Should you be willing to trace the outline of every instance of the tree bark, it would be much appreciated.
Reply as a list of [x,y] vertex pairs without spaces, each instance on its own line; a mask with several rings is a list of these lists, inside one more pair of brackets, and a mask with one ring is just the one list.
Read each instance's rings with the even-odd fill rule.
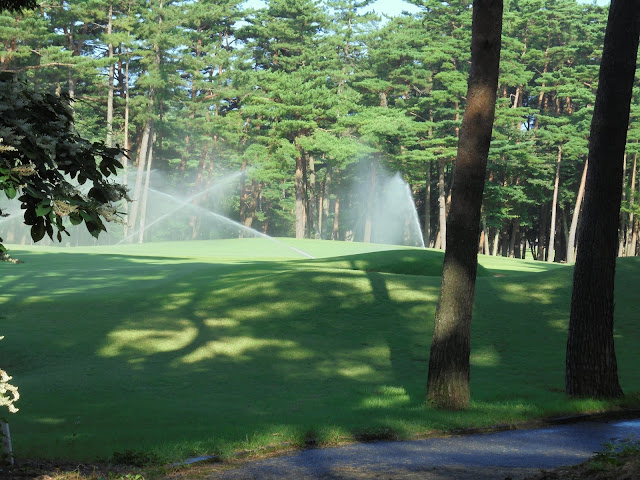
[[146,162],[146,171],[142,201],[140,205],[140,210],[139,215],[140,219],[139,224],[138,243],[144,243],[144,238],[146,222],[146,215],[150,182],[150,177],[153,155],[153,148],[154,134],[153,125],[150,133],[149,140],[148,156]]
[[545,246],[544,242],[546,241],[546,232],[548,213],[548,204],[546,203],[541,206],[540,221],[539,233],[538,238],[538,243],[537,260],[541,261],[545,261]]
[[305,160],[303,153],[300,151],[296,158],[295,185],[295,201],[296,223],[296,238],[300,239],[304,237],[305,232],[304,205],[305,194],[304,189],[304,180],[303,176],[304,168],[303,164]]
[[484,255],[488,255],[490,254],[489,247],[489,241],[488,237],[489,231],[487,228],[486,221],[486,217],[482,215],[482,227],[484,235],[483,242],[483,250]]
[[374,205],[375,189],[376,188],[377,162],[375,158],[372,162],[369,190],[366,207],[366,212],[363,242],[368,243],[372,242],[372,218]]
[[566,391],[569,396],[582,397],[615,398],[623,395],[618,378],[613,332],[614,290],[617,239],[622,189],[622,165],[625,149],[640,30],[640,0],[629,1],[613,0],[610,7],[600,68],[599,81],[590,133],[589,158],[583,216],[578,235],[579,249],[575,266],[566,360]]
[[551,216],[549,240],[548,253],[547,262],[553,262],[555,254],[555,245],[556,223],[556,218],[558,195],[559,187],[560,169],[562,157],[562,145],[558,145],[558,151],[557,164],[555,176],[553,197],[551,211]]
[[446,198],[445,185],[444,162],[445,161],[441,160],[438,163],[438,194],[439,216],[440,243],[439,248],[446,249]]
[[431,164],[430,162],[426,165],[425,184],[425,196],[424,200],[425,204],[425,210],[424,223],[423,234],[425,247],[428,248],[431,246],[431,211],[430,207],[431,203]]
[[500,227],[496,227],[494,233],[493,239],[492,242],[492,246],[491,255],[494,256],[498,256],[499,248],[500,231]]
[[516,253],[517,249],[519,255],[519,246],[516,248],[517,243],[519,243],[520,239],[520,218],[516,217],[513,221],[512,233],[511,234],[508,252],[508,256],[511,258],[520,257]]
[[457,156],[452,185],[452,198],[447,227],[447,240],[439,302],[436,310],[434,331],[430,354],[427,387],[427,401],[438,408],[457,409],[468,407],[470,399],[469,381],[470,369],[469,365],[471,318],[477,269],[477,244],[487,160],[494,116],[499,67],[503,5],[502,0],[473,0],[471,67],[468,84],[467,103],[460,133]]
[[328,222],[329,217],[330,201],[330,196],[333,185],[332,184],[332,169],[328,164],[326,171],[323,189],[324,191],[323,195],[322,210],[323,214],[321,218],[322,222],[320,227],[321,233],[321,238],[327,238],[326,232],[326,225]]
[[339,196],[336,196],[334,204],[334,218],[331,237],[332,240],[339,240],[339,219],[340,203]]
[[[113,145],[113,126],[114,86],[115,64],[113,63],[114,51],[113,44],[109,40],[108,47],[108,56],[109,60],[108,77],[108,89],[106,125],[107,128],[106,141],[107,146],[112,147]],[[106,33],[111,36],[113,23],[113,3],[110,1],[108,12],[108,21]]]
[[[620,257],[624,256],[625,248],[625,244],[627,225],[627,217],[624,215],[620,215],[619,223],[618,246],[618,251],[617,256]],[[621,201],[625,201],[626,199],[625,187],[626,181],[626,151],[623,157],[622,193]]]
[[575,258],[575,242],[577,229],[582,203],[584,196],[585,187],[587,170],[588,170],[588,159],[585,163],[577,196],[575,208],[573,214],[569,233],[569,237],[567,249],[567,263],[573,263]]
[[142,189],[145,172],[146,160],[147,159],[149,146],[152,141],[150,138],[153,130],[153,120],[149,119],[145,124],[141,142],[140,150],[137,159],[137,169],[136,180],[133,195],[133,201],[128,220],[128,226],[134,231],[133,236],[137,228],[138,217],[141,209]]
[[631,226],[631,235],[630,235],[626,245],[626,256],[635,256],[635,249],[637,238],[637,226],[634,218],[635,190],[637,167],[637,154],[634,154],[632,168],[631,183],[629,204],[630,208],[628,224]]

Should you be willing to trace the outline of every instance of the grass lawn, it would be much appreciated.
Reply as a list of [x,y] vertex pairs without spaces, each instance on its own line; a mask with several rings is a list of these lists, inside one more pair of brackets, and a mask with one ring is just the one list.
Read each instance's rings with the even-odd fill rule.
[[[0,263],[0,301],[1,367],[9,371],[20,390],[19,412],[9,418],[16,457],[93,460],[130,450],[148,452],[170,462],[205,453],[227,455],[236,450],[305,442],[336,443],[355,438],[408,438],[428,432],[515,422],[534,418],[613,408],[613,404],[592,400],[567,400],[563,394],[565,346],[569,313],[572,268],[561,265],[481,256],[472,331],[472,408],[451,414],[424,407],[428,353],[441,274],[443,252],[367,244],[313,241],[249,239],[71,248],[14,246],[10,251],[22,264]],[[637,295],[640,278],[640,258],[620,259],[616,289],[616,342],[621,383],[627,393],[640,392],[640,330]],[[305,258],[290,247],[306,251],[317,259]],[[637,402],[638,394],[631,394],[626,402]]]

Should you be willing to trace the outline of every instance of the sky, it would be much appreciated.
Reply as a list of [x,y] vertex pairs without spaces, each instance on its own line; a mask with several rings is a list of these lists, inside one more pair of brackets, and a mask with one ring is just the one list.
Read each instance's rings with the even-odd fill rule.
[[[377,0],[372,4],[371,9],[375,10],[377,13],[392,16],[399,15],[402,11],[415,12],[419,11],[419,8],[402,0]],[[246,4],[249,7],[256,7],[264,5],[263,1],[257,0],[248,0]],[[604,5],[609,4],[609,0],[596,0],[597,5]],[[578,0],[579,3],[591,3],[593,0]]]

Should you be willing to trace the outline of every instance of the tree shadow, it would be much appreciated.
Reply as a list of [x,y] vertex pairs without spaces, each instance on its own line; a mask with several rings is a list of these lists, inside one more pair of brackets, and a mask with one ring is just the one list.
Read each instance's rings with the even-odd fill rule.
[[154,448],[180,457],[289,441],[303,442],[312,436],[323,442],[338,442],[347,438],[392,438],[417,429],[457,428],[502,418],[522,418],[536,408],[536,403],[561,398],[563,393],[548,390],[558,387],[558,350],[566,334],[553,323],[567,317],[567,284],[571,275],[532,274],[523,285],[522,277],[486,277],[478,280],[472,332],[472,392],[475,408],[452,415],[423,407],[428,353],[440,277],[370,272],[348,259],[348,267],[304,261],[211,263],[172,257],[136,257],[109,254],[99,259],[83,253],[67,258],[33,257],[20,273],[3,276],[1,286],[3,368],[10,372],[21,389],[20,413],[11,419],[17,455],[77,458],[108,456],[114,451]]

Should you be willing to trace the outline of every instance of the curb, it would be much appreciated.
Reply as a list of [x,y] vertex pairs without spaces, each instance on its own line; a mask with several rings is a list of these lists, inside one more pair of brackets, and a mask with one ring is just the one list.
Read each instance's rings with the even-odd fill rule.
[[[513,424],[502,424],[486,427],[468,428],[453,430],[445,432],[441,431],[433,432],[410,439],[404,440],[419,440],[439,437],[443,438],[454,436],[472,435],[494,433],[513,430],[520,430],[542,428],[556,425],[571,424],[590,421],[609,421],[631,419],[640,419],[640,409],[623,410],[544,418],[537,420],[526,421]],[[223,461],[219,455],[206,455],[186,459],[182,461],[169,464],[170,468],[210,461],[217,462]],[[231,456],[240,459],[248,456],[254,451],[244,450],[235,453]],[[292,444],[288,442],[273,447],[273,449],[289,446]],[[371,443],[373,442],[357,441],[352,443]],[[385,441],[404,441],[402,440],[381,440]],[[270,451],[267,447],[260,450]],[[313,446],[305,448],[323,448]]]

